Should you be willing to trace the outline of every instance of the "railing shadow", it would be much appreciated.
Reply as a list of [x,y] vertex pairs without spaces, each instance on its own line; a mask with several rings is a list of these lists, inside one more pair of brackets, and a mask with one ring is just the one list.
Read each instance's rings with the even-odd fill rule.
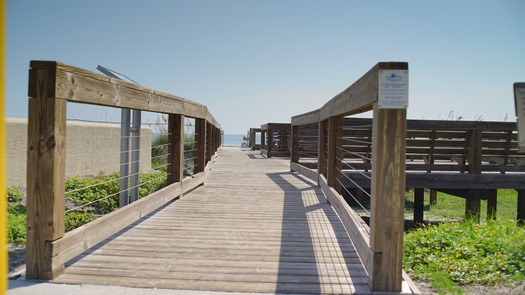
[[267,157],[263,156],[264,155],[256,154],[248,153],[247,156],[251,159],[267,159]]
[[117,238],[123,235],[127,232],[133,229],[138,225],[144,222],[156,214],[172,204],[172,203],[178,199],[173,199],[175,200],[170,201],[156,209],[134,222],[104,240],[68,261],[65,265],[66,273],[68,267],[72,266],[84,258],[92,254]]
[[300,277],[309,288],[308,293],[342,293],[336,286],[332,291],[328,282],[338,281],[342,285],[352,285],[359,282],[364,283],[367,279],[365,270],[358,256],[353,244],[339,218],[316,184],[296,173],[291,172],[267,173],[269,178],[281,188],[284,192],[282,232],[279,271],[276,293],[295,292],[289,288],[289,275],[292,262],[306,271]]

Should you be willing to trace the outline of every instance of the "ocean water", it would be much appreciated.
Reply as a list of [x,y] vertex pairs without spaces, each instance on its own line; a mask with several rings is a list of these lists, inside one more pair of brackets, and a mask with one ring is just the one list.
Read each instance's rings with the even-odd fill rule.
[[223,146],[236,146],[241,147],[242,143],[248,142],[246,141],[244,141],[242,137],[247,135],[229,134],[224,134],[224,139]]
[[[238,134],[226,134],[225,133],[224,138],[223,146],[232,146],[241,147],[243,143],[249,144],[248,143],[247,139],[246,141],[243,140],[243,136],[247,136],[248,135]],[[260,133],[256,135],[256,144],[260,144],[261,140],[260,135]]]

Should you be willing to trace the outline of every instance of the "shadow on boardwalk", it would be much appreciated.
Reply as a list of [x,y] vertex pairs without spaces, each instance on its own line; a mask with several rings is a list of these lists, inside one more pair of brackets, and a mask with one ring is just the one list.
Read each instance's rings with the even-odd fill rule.
[[[281,246],[281,261],[276,292],[281,293],[293,292],[298,290],[289,290],[289,277],[290,271],[287,267],[290,261],[302,264],[304,268],[304,274],[308,279],[300,283],[307,284],[310,293],[345,293],[349,291],[356,293],[368,293],[367,278],[365,271],[357,255],[353,245],[342,224],[332,207],[328,204],[326,199],[316,184],[296,173],[288,172],[268,173],[267,176],[283,190],[284,194]],[[342,285],[333,284],[338,283]]]

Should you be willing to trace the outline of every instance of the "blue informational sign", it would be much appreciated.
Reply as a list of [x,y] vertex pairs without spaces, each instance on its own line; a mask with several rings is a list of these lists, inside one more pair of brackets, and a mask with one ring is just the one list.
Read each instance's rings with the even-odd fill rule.
[[404,109],[408,108],[408,70],[380,70],[378,80],[378,107],[382,109]]

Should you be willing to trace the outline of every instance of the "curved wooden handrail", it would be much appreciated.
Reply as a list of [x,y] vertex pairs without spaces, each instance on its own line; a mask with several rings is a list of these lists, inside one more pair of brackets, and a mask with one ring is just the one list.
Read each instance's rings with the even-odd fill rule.
[[380,62],[373,67],[364,75],[350,86],[327,102],[319,109],[292,117],[292,125],[303,125],[315,123],[325,120],[331,117],[342,116],[346,116],[360,113],[371,110],[374,104],[378,99],[378,75],[381,70],[408,70],[408,63],[404,62]]

